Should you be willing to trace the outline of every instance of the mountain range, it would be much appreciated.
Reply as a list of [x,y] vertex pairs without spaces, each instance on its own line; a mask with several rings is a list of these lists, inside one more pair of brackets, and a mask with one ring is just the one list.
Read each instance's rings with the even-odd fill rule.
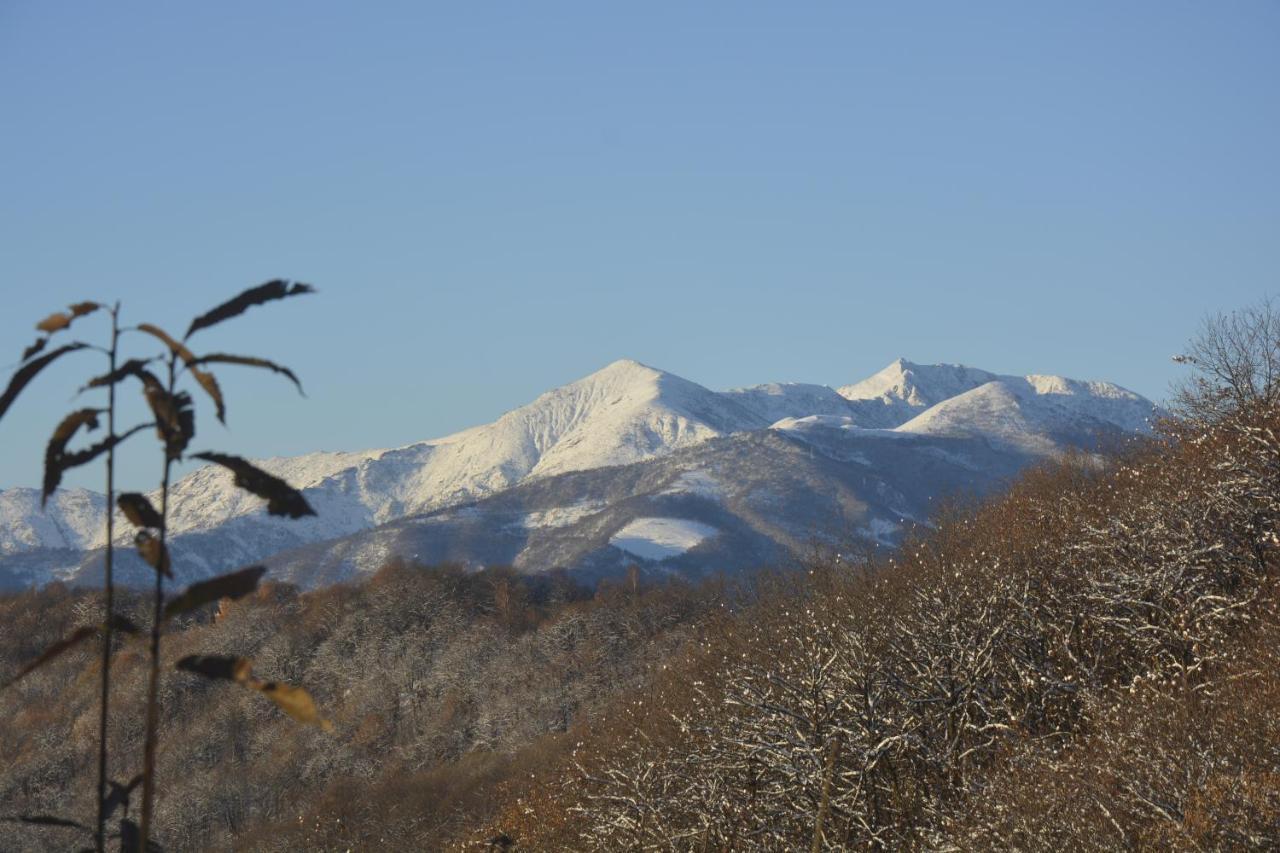
[[[692,574],[785,562],[817,544],[863,541],[893,547],[909,524],[926,523],[936,500],[949,494],[988,494],[1028,465],[1071,447],[1094,448],[1101,442],[1148,431],[1161,412],[1151,401],[1116,385],[1039,375],[1005,376],[958,365],[919,365],[900,359],[867,379],[839,388],[799,383],[776,383],[717,392],[669,373],[626,359],[554,390],[482,427],[393,449],[318,453],[260,460],[254,463],[300,488],[318,515],[295,522],[268,517],[260,500],[236,488],[228,471],[211,466],[194,471],[171,487],[170,534],[176,575],[187,582],[252,562],[266,562],[274,576],[308,586],[358,578],[396,556],[428,563],[448,560],[473,565],[509,564],[528,573],[561,568],[589,581],[637,564],[648,572]],[[42,512],[36,489],[0,490],[0,588],[22,588],[50,582],[95,583],[100,580],[103,496],[83,489],[58,490]],[[120,564],[124,582],[145,583],[150,570],[126,548]],[[131,529],[122,520],[119,543],[128,545]]]

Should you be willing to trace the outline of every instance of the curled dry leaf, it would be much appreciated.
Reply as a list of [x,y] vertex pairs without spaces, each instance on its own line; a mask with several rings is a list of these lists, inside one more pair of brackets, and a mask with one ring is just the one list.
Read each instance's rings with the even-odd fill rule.
[[42,507],[60,482],[62,473],[68,466],[66,462],[66,446],[78,430],[82,427],[91,432],[99,426],[98,416],[106,410],[94,408],[85,408],[70,413],[57,426],[46,447],[42,496]]
[[319,726],[326,731],[332,731],[333,727],[331,722],[321,716],[310,694],[303,688],[278,682],[263,682],[256,679],[248,683],[248,686],[260,692],[272,701],[288,715],[299,722]]
[[326,731],[333,731],[332,723],[321,716],[310,694],[303,688],[279,682],[268,682],[252,677],[252,660],[233,656],[203,655],[190,655],[179,660],[176,665],[178,669],[194,673],[210,679],[233,681],[261,693],[273,702],[292,718],[300,722],[319,726]]
[[51,334],[69,327],[73,318],[70,314],[56,312],[41,320],[36,326],[36,330]]
[[225,408],[224,399],[215,377],[210,373],[200,370],[198,366],[198,359],[190,349],[160,328],[149,323],[140,323],[137,328],[159,339],[167,345],[171,352],[181,358],[197,382],[214,402],[217,417],[220,422],[225,423]]
[[190,611],[223,598],[232,599],[240,598],[254,591],[267,569],[262,566],[254,566],[191,585],[180,595],[168,602],[164,611],[164,618],[168,619],[177,614]]
[[60,331],[69,327],[74,319],[92,313],[102,307],[99,303],[88,301],[72,304],[69,308],[70,313],[56,312],[45,318],[36,325],[37,330],[50,334]]
[[56,467],[49,467],[47,457],[45,488],[42,499],[42,505],[60,482],[62,471],[88,463],[113,447],[121,443],[141,430],[154,426],[149,422],[134,427],[123,434],[116,436],[109,436],[102,441],[80,451],[63,452]]
[[215,353],[197,357],[195,364],[219,363],[264,368],[283,375],[293,382],[299,393],[305,396],[300,380],[290,369],[266,359],[222,353]]
[[135,545],[140,555],[147,563],[166,577],[172,578],[171,563],[167,547],[163,545],[159,539],[144,529],[135,535]]
[[66,345],[25,363],[15,372],[3,394],[0,394],[0,419],[6,413],[16,398],[31,380],[50,363],[67,353],[86,348],[86,344],[78,342]]
[[237,486],[267,500],[268,514],[296,518],[315,514],[301,493],[283,481],[259,469],[240,457],[212,452],[193,454],[193,457],[217,464],[230,470],[234,473]]
[[10,686],[35,670],[86,640],[99,634],[100,626],[82,626],[50,646],[35,659],[21,670],[3,686]]
[[136,527],[158,529],[162,526],[163,522],[160,515],[154,508],[147,497],[139,493],[121,493],[117,499],[117,505],[131,523]]
[[157,382],[146,382],[144,389],[147,402],[156,418],[157,434],[164,443],[169,459],[180,459],[195,433],[195,423],[190,396],[185,392],[178,392],[171,395]]
[[139,378],[146,385],[149,377],[158,387],[160,384],[158,379],[145,369],[152,359],[130,359],[122,364],[112,371],[94,378],[81,388],[80,392],[93,388],[102,387],[118,383],[131,376]]
[[198,330],[211,326],[242,313],[251,307],[270,301],[315,292],[310,285],[299,283],[291,284],[287,280],[277,279],[247,290],[228,301],[195,318],[184,337],[188,338]]

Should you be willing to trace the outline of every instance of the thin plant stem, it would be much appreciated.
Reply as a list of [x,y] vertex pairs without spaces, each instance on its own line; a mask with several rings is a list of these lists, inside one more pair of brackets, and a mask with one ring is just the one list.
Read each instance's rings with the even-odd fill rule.
[[[113,563],[114,549],[114,468],[115,446],[108,447],[106,458],[106,543],[104,561],[104,614],[98,756],[97,814],[95,842],[98,853],[105,852],[106,796],[108,772],[108,729],[110,690],[110,673],[113,637],[114,597]],[[108,355],[110,372],[114,373],[117,363],[119,328],[118,324],[119,306],[118,301],[111,309],[111,344]],[[108,383],[107,434],[110,439],[115,439],[115,382]]]
[[[159,707],[160,644],[163,607],[163,572],[160,568],[167,563],[167,525],[171,468],[173,460],[166,436],[161,491],[161,525],[159,529],[159,554],[155,575],[146,726],[145,734],[142,811],[139,824],[140,849],[146,850],[149,843],[155,784],[155,760]],[[168,379],[167,392],[172,399],[176,381],[176,355],[171,353],[168,359]]]

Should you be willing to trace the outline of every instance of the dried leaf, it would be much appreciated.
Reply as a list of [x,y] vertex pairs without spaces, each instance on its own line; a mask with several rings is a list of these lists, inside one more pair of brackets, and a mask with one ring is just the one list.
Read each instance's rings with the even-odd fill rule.
[[135,545],[140,555],[147,563],[166,577],[172,578],[171,562],[168,550],[157,537],[146,531],[139,531],[135,536]]
[[73,318],[77,318],[94,312],[102,307],[99,303],[88,301],[84,301],[68,306]]
[[36,326],[36,330],[51,334],[69,327],[73,318],[72,315],[57,312],[50,315],[41,321]]
[[320,726],[327,731],[332,731],[332,724],[321,716],[310,694],[303,688],[278,682],[265,682],[254,680],[247,685],[261,692],[291,717],[303,723]]
[[117,505],[131,523],[137,527],[159,529],[163,524],[160,514],[154,508],[147,497],[138,493],[121,493],[117,499]]
[[288,281],[277,279],[247,290],[230,300],[195,318],[184,338],[188,338],[197,331],[243,313],[250,307],[274,300],[315,292],[310,285],[299,283],[290,285]]
[[[123,442],[141,430],[155,426],[151,423],[145,423],[134,427],[123,434],[116,436],[109,436],[100,442],[82,450],[64,453],[61,458],[56,480],[52,481],[54,488],[60,483],[61,473],[71,468],[86,464],[112,448]],[[46,500],[50,492],[45,494],[42,500]],[[50,475],[46,467],[46,478]],[[51,481],[46,479],[47,486]]]
[[218,420],[225,424],[225,406],[223,397],[215,377],[210,373],[200,370],[197,365],[198,359],[184,344],[174,339],[159,327],[146,323],[140,323],[137,328],[158,338],[168,346],[171,352],[181,358],[196,380],[214,402]]
[[269,514],[294,518],[315,514],[301,493],[283,481],[259,469],[240,457],[211,452],[192,455],[197,458],[226,467],[234,473],[236,485],[268,501],[267,510]]
[[195,364],[216,363],[222,363],[265,368],[285,376],[294,383],[301,395],[306,396],[299,379],[289,368],[261,358],[220,353],[215,353],[196,358]]
[[86,640],[97,635],[100,631],[100,626],[82,626],[74,631],[69,635],[49,646],[43,653],[17,673],[13,678],[6,682],[5,687],[11,686],[35,670]]
[[80,392],[90,389],[115,384],[131,376],[139,378],[146,385],[149,377],[159,387],[159,380],[145,369],[152,359],[130,359],[112,371],[94,378],[81,388]]
[[195,433],[194,413],[191,407],[191,398],[185,391],[171,395],[148,373],[144,372],[149,379],[144,379],[144,391],[148,404],[155,416],[157,433],[165,445],[169,459],[180,459]]
[[33,378],[45,367],[50,363],[66,353],[86,348],[86,344],[77,342],[63,346],[29,362],[23,365],[16,371],[4,393],[0,397],[0,419],[6,413],[18,395]]
[[85,408],[73,412],[64,418],[57,426],[46,447],[42,499],[42,507],[60,483],[62,473],[66,468],[66,445],[82,426],[91,432],[99,426],[98,416],[106,410],[94,408]]
[[21,359],[22,363],[26,361],[43,350],[49,339],[46,335],[38,338],[35,342],[24,350]]
[[252,668],[252,661],[246,658],[214,655],[191,655],[180,659],[176,665],[178,669],[194,673],[213,680],[227,680],[243,684],[250,679]]
[[190,611],[223,598],[236,599],[253,592],[266,571],[265,567],[255,566],[193,584],[180,595],[168,602],[164,611],[164,618],[168,619],[177,614]]

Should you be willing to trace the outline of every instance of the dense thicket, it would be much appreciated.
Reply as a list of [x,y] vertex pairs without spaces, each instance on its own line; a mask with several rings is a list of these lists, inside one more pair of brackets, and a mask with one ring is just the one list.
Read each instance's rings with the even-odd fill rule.
[[[496,785],[516,774],[526,778],[567,746],[563,733],[576,718],[617,693],[643,684],[650,669],[686,639],[694,616],[714,608],[722,593],[714,587],[606,588],[594,596],[558,580],[529,581],[502,570],[474,573],[395,564],[360,587],[337,587],[303,595],[279,586],[192,619],[171,632],[164,651],[166,666],[193,651],[250,657],[259,676],[306,682],[337,729],[334,734],[288,724],[277,710],[242,690],[178,674],[166,681],[159,770],[162,785],[157,807],[157,838],[169,849],[410,849],[427,846],[474,825],[489,813]],[[98,660],[91,648],[69,654],[0,693],[0,817],[20,814],[92,815]],[[73,626],[92,619],[101,607],[96,595],[53,587],[0,600],[0,678],[6,678]],[[136,756],[143,732],[146,668],[144,647],[124,644],[115,657],[111,755]],[[75,830],[0,824],[0,850],[64,849],[82,840]],[[147,602],[124,598],[121,612],[144,620]],[[115,778],[130,779],[137,767],[112,767]]]
[[1275,582],[1280,506],[1280,412],[1269,406],[1250,407],[1195,430],[1186,425],[1103,466],[1087,458],[1067,459],[1027,475],[1007,496],[975,511],[943,514],[936,528],[864,571],[831,566],[811,570],[803,589],[763,601],[685,659],[658,687],[619,704],[584,732],[553,793],[513,791],[505,811],[475,839],[502,832],[529,848],[637,849],[1230,849],[1280,846],[1280,630]]

